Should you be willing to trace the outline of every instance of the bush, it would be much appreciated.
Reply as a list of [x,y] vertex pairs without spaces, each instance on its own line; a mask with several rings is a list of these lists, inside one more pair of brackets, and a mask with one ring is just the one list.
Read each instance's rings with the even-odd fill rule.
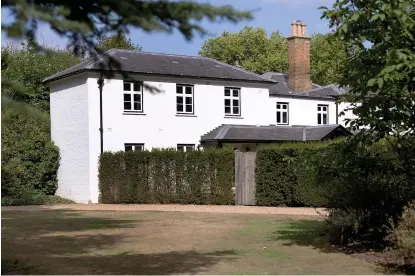
[[136,152],[120,152],[114,153],[106,152],[99,158],[99,178],[100,202],[105,203],[170,203],[193,204],[231,204],[235,201],[232,189],[234,185],[234,153],[232,149],[206,149],[202,151],[181,152],[171,149]]
[[331,237],[333,242],[340,243],[358,242],[371,243],[380,246],[384,246],[384,239],[391,227],[391,222],[396,223],[400,216],[404,207],[409,201],[414,199],[415,193],[413,171],[409,170],[410,166],[399,157],[389,144],[384,141],[369,145],[367,141],[356,137],[345,142],[329,146],[323,153],[319,161],[317,173],[318,183],[324,187],[324,195],[329,212],[329,220],[331,227]]
[[2,127],[1,131],[2,145],[2,164],[1,168],[2,180],[2,196],[9,196],[16,198],[15,194],[18,194],[21,189],[32,189],[37,190],[47,195],[53,195],[57,188],[57,172],[59,165],[59,153],[58,148],[51,142],[49,120],[45,118],[30,117],[13,109],[7,109],[2,111]]
[[415,200],[405,208],[401,218],[399,220],[397,226],[394,227],[390,233],[387,239],[389,241],[392,243],[394,250],[399,256],[401,261],[406,265],[415,265]]
[[321,186],[317,185],[316,174],[316,164],[323,149],[328,145],[337,141],[331,141],[329,142],[303,143],[289,143],[274,145],[260,147],[257,152],[256,163],[256,199],[257,205],[270,206],[311,206],[320,207],[325,206],[325,201],[323,195],[323,190]]
[[7,206],[30,205],[42,205],[63,204],[70,204],[74,203],[73,201],[68,199],[64,198],[58,196],[46,195],[40,191],[30,188],[21,187],[19,190],[14,192],[13,195],[2,196],[1,201],[1,206]]

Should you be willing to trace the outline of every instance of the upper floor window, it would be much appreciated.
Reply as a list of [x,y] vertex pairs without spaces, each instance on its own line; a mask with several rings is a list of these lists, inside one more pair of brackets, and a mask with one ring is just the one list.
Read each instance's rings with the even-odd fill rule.
[[124,145],[125,151],[143,151],[144,149],[144,143],[125,143]]
[[189,85],[177,84],[176,87],[176,109],[177,113],[193,114],[194,112],[194,101],[193,86]]
[[143,98],[142,87],[141,83],[137,82],[130,82],[124,81],[123,85],[123,89],[124,111],[127,112],[143,112]]
[[224,95],[225,115],[232,116],[240,116],[241,112],[240,103],[240,89],[238,88],[231,88],[225,87]]
[[276,123],[279,124],[288,124],[288,110],[289,103],[277,102],[276,107]]
[[177,150],[180,151],[186,152],[193,151],[195,149],[195,145],[193,144],[178,144],[177,146]]
[[319,104],[317,108],[317,115],[318,125],[323,125],[328,124],[328,105],[321,105]]

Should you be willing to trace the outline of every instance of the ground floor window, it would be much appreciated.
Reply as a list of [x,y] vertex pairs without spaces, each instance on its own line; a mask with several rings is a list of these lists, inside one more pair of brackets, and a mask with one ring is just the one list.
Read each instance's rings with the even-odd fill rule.
[[186,152],[191,151],[193,151],[195,148],[195,144],[178,144],[177,146],[177,150],[180,151]]
[[125,143],[124,145],[126,153],[128,151],[143,151],[144,149],[144,143]]

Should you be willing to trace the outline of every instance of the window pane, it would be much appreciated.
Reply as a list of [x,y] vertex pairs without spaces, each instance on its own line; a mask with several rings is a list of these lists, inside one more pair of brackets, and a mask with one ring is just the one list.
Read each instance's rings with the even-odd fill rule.
[[134,105],[134,110],[141,110],[141,103],[137,102],[135,102]]
[[231,103],[230,99],[225,99],[225,106],[230,106],[231,104]]
[[184,147],[180,145],[177,146],[177,151],[184,151]]
[[277,109],[281,109],[281,105],[279,104],[277,104]]
[[192,97],[186,97],[185,103],[188,104],[192,104]]
[[185,93],[188,94],[192,94],[192,87],[188,86],[184,89],[186,90]]
[[140,91],[141,89],[141,85],[138,83],[134,83],[134,91]]
[[239,115],[239,107],[233,107],[233,114],[237,115],[238,113]]
[[192,146],[186,146],[186,151],[188,152],[189,151],[193,151],[194,147]]
[[225,114],[230,114],[231,110],[230,106],[225,106]]
[[288,110],[288,106],[289,105],[286,104],[282,105],[282,108],[286,110],[287,108]]
[[125,82],[124,82],[124,91],[130,91],[131,89],[131,83]]
[[287,115],[289,115],[285,112],[283,112],[282,116],[283,114],[283,123],[287,123],[288,121]]
[[186,105],[186,112],[192,112],[192,105]]
[[327,107],[325,106],[321,107],[323,108],[323,111],[327,111]]
[[239,90],[233,90],[233,97],[239,97]]
[[176,86],[176,93],[181,94],[183,93],[183,87],[181,86]]
[[321,111],[321,106],[318,106],[318,111]]
[[325,114],[323,114],[323,124],[327,124],[327,115]]
[[143,145],[135,145],[134,151],[142,151],[143,149]]
[[239,106],[239,100],[233,100],[233,106]]
[[279,112],[277,112],[277,123],[281,123],[281,113]]
[[124,94],[124,101],[131,101],[131,94]]
[[318,123],[320,126],[321,122],[321,117],[319,113],[318,115]]
[[124,102],[124,110],[131,110],[131,102]]
[[225,89],[225,96],[230,96],[230,90],[229,89]]
[[183,112],[183,104],[177,104],[177,112]]
[[132,151],[132,146],[130,145],[125,145],[125,151]]
[[133,95],[134,97],[134,101],[137,102],[141,102],[141,95],[139,94],[135,94]]
[[179,96],[176,97],[177,101],[177,104],[182,104],[183,102],[183,97]]

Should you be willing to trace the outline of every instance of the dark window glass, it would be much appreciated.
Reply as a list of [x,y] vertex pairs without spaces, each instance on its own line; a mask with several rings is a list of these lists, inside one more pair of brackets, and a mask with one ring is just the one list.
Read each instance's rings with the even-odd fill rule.
[[184,151],[184,147],[182,146],[177,146],[177,151]]
[[125,145],[125,151],[132,151],[132,145]]
[[126,91],[130,91],[131,89],[131,83],[128,83],[124,82],[124,90]]
[[233,106],[239,106],[239,100],[233,100]]
[[239,107],[233,107],[233,114],[239,114]]
[[182,104],[183,102],[183,97],[178,96],[176,97],[177,101],[178,104]]
[[131,94],[124,94],[124,101],[131,101]]
[[188,86],[184,89],[186,90],[185,93],[188,94],[192,94],[192,87]]
[[283,112],[282,116],[283,114],[283,123],[287,123],[287,113],[285,112]]
[[225,89],[225,96],[230,96],[230,90],[229,89]]
[[238,97],[239,93],[239,91],[237,90],[233,90],[233,95],[234,97]]
[[176,86],[176,93],[181,94],[183,93],[183,87],[181,86]]
[[281,116],[280,112],[277,112],[277,123],[281,123]]
[[225,106],[225,113],[228,114],[232,111],[231,110],[230,106]]
[[193,146],[187,146],[186,149],[186,151],[193,151]]
[[139,94],[134,94],[134,101],[139,102],[141,102],[141,95]]
[[283,109],[287,109],[287,105],[282,105]]
[[177,112],[183,112],[183,104],[177,104]]
[[192,104],[192,98],[190,97],[186,97],[185,103],[188,104]]
[[134,91],[140,91],[141,90],[140,85],[139,83],[134,83]]
[[277,109],[281,109],[281,108],[280,104],[277,104]]
[[124,110],[131,110],[131,102],[124,102]]
[[136,145],[134,151],[142,151],[143,150],[143,146],[141,145]]
[[321,124],[321,116],[322,115],[318,114],[318,124]]
[[230,99],[225,99],[225,106],[230,106],[231,102]]
[[192,112],[192,105],[186,105],[186,112]]
[[140,110],[141,109],[140,104],[141,103],[135,102],[134,105],[134,110]]
[[325,114],[323,114],[323,124],[327,124],[327,115]]
[[318,111],[321,111],[321,106],[318,106]]

